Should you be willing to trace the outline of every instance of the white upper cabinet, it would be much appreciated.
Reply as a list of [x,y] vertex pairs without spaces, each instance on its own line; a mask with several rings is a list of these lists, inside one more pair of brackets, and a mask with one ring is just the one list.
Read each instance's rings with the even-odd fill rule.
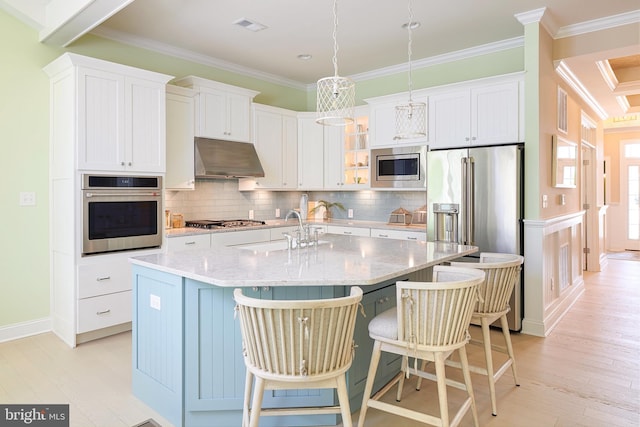
[[196,92],[195,115],[195,136],[217,139],[246,142],[251,142],[251,104],[253,99],[259,92],[233,86],[193,76],[189,76],[175,81],[176,85],[192,88]]
[[167,144],[166,151],[167,155],[166,172],[164,183],[167,190],[194,190],[195,186],[194,159],[194,92],[190,89],[167,84],[166,115],[166,138]]
[[298,189],[303,190],[322,190],[324,187],[324,126],[315,122],[316,113],[298,113]]
[[78,55],[66,53],[45,68],[52,78],[54,102],[59,103],[66,98],[68,118],[74,122],[76,139],[76,166],[78,170],[145,172],[165,173],[165,85],[171,76],[138,69]]
[[265,178],[256,178],[256,189],[274,189],[293,190],[297,189],[298,157],[297,153],[298,147],[298,136],[296,112],[258,104],[254,104],[253,109],[254,135],[254,143],[261,163],[265,173]]
[[481,83],[466,84],[462,87],[443,89],[429,95],[428,118],[428,143],[431,148],[463,147],[477,145],[486,145],[519,142],[523,139],[521,123],[521,100],[520,91],[521,81],[516,78],[508,81],[497,81]]
[[[389,147],[397,145],[406,145],[425,144],[427,137],[407,139],[394,139],[396,134],[396,106],[408,102],[408,95],[395,95],[392,97],[385,97],[379,100],[367,100],[370,106],[370,144],[371,148]],[[426,96],[421,94],[415,94],[411,96],[415,102],[426,102]]]

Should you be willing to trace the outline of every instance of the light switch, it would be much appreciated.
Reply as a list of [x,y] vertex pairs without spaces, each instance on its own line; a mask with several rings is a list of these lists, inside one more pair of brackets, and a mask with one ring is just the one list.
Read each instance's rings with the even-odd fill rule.
[[542,208],[547,208],[548,206],[548,197],[545,193],[545,195],[542,195]]
[[35,192],[20,192],[19,197],[19,205],[22,206],[35,206],[36,204],[36,196]]
[[254,218],[254,210],[249,210],[248,215],[249,218],[247,219],[253,220]]
[[353,218],[353,209],[348,209],[348,218],[351,218],[349,219]]

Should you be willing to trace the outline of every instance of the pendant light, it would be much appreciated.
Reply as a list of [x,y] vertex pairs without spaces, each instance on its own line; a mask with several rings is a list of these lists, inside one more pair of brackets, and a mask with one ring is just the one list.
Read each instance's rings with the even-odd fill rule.
[[334,76],[320,79],[317,83],[317,115],[316,122],[323,125],[338,126],[344,126],[354,122],[355,85],[350,79],[338,76],[337,55],[338,48],[337,39],[337,29],[338,25],[337,10],[337,0],[334,0],[333,10],[334,22],[333,38],[334,44],[333,67],[334,65]]
[[412,31],[414,27],[417,27],[417,23],[413,21],[413,13],[411,5],[411,0],[408,0],[409,22],[405,24],[408,32],[408,71],[409,93],[409,99],[407,103],[397,105],[395,109],[396,115],[396,131],[395,140],[426,137],[426,104],[422,102],[414,102],[412,98],[412,66],[411,62],[412,50]]

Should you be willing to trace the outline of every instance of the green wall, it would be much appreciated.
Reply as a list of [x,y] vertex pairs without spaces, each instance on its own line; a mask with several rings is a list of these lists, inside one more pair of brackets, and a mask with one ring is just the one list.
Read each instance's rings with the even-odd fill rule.
[[[41,69],[66,50],[38,43],[38,32],[0,9],[0,142],[3,152],[0,158],[0,200],[2,204],[2,220],[0,224],[0,267],[3,275],[0,281],[0,329],[11,325],[44,319],[49,316],[48,177],[49,90],[47,77]],[[315,109],[315,92],[299,90],[235,74],[118,43],[88,34],[69,48],[72,52],[181,77],[191,74],[259,91],[256,102],[302,111]],[[414,71],[414,89],[524,70],[522,49],[518,48]],[[356,91],[359,105],[363,99],[407,90],[407,77],[405,72],[396,75],[357,82]],[[36,192],[37,204],[33,207],[18,207],[19,195],[22,191]]]

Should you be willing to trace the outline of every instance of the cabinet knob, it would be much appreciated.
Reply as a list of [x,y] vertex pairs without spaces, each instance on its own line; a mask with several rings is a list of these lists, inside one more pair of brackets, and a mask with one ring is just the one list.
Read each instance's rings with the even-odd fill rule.
[[465,137],[465,141],[470,141],[470,138],[469,137]]
[[98,311],[97,310],[96,315],[100,315],[109,314],[111,310],[109,309],[104,310]]
[[263,291],[270,291],[270,287],[269,286],[265,286],[264,288],[263,286]]
[[390,237],[388,235],[384,234],[379,234],[378,237],[386,238]]
[[105,276],[103,277],[97,277],[96,280],[97,281],[99,282],[109,280],[112,278],[109,276]]
[[128,166],[132,166],[132,162],[128,162]]
[[254,292],[258,292],[259,288],[254,286],[253,288],[252,286],[252,291]]
[[474,141],[478,138],[474,136],[473,138],[472,136],[472,140],[474,140]]
[[125,166],[125,162],[123,160],[121,163],[121,166]]

